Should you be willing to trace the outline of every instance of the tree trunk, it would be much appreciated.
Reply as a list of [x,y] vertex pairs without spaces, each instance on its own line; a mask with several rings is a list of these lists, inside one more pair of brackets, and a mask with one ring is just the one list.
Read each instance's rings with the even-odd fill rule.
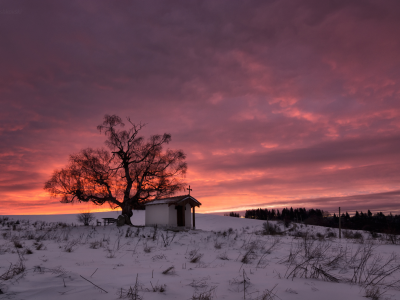
[[129,201],[124,201],[124,203],[122,205],[122,215],[128,216],[126,218],[126,225],[132,225],[130,218],[131,218],[133,214],[132,210],[132,206],[129,203]]

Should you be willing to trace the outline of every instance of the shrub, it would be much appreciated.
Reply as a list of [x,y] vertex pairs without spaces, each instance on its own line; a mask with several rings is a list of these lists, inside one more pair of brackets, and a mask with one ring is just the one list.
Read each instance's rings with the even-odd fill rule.
[[23,248],[22,244],[17,240],[15,240],[13,241],[15,248]]
[[365,291],[365,297],[374,300],[379,300],[384,293],[386,291],[380,291],[382,290],[378,287],[374,286],[370,287],[367,287]]
[[304,232],[300,231],[295,231],[297,232],[294,232],[293,236],[296,237],[300,238],[304,238],[308,236],[309,236],[309,235],[308,231]]
[[226,251],[222,253],[220,253],[217,257],[218,259],[225,260],[229,260],[229,256],[228,258]]
[[166,291],[166,285],[164,284],[165,285],[161,285],[155,284],[153,287],[153,285],[150,280],[150,283],[152,287],[152,291],[154,292],[158,292],[162,293]]
[[143,251],[146,253],[150,253],[152,249],[152,247],[147,245],[147,241],[146,243],[143,243]]
[[103,246],[102,241],[92,241],[94,242],[90,242],[89,248],[92,249],[97,249]]
[[44,244],[42,243],[35,243],[34,246],[35,244],[35,249],[38,250],[40,250],[44,248]]
[[0,280],[4,280],[4,281],[12,279],[16,276],[25,272],[25,266],[23,263],[21,255],[18,262],[14,264],[11,264],[7,271],[1,275],[0,276]]
[[79,239],[74,239],[76,240],[73,240],[69,242],[65,245],[64,246],[64,251],[67,252],[71,253],[72,252],[75,250],[75,246],[78,245],[79,241]]
[[348,230],[343,230],[343,237],[347,239],[353,239],[354,237],[354,233],[352,231]]
[[33,254],[33,251],[29,248],[27,247],[24,252],[26,254]]
[[281,234],[281,232],[280,228],[276,225],[271,224],[267,222],[264,222],[263,225],[263,234],[266,235],[277,235]]
[[337,236],[338,235],[334,232],[331,231],[327,233],[326,237],[329,238],[336,238]]
[[370,232],[372,238],[375,239],[380,237],[381,236],[377,233],[373,231]]
[[199,262],[203,255],[203,254],[200,253],[199,254],[197,249],[195,249],[189,252],[189,260],[191,263],[195,263]]
[[211,300],[214,298],[215,294],[216,286],[214,286],[210,288],[202,291],[196,291],[192,297],[191,300]]
[[217,241],[219,240],[215,240],[214,244],[214,248],[217,249],[221,249],[223,244],[224,243]]

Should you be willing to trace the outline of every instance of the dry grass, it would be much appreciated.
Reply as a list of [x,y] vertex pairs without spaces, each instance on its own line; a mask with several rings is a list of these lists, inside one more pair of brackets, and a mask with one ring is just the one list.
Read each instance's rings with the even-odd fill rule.
[[168,268],[162,272],[162,274],[167,275],[173,275],[175,274],[175,270],[174,266],[172,266]]

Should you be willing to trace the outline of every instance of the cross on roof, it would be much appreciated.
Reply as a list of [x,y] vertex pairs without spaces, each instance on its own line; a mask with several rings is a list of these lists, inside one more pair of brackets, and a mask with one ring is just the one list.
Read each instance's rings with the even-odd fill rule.
[[189,190],[189,194],[190,196],[190,191],[192,191],[191,187],[190,189],[190,184],[188,189],[187,187],[188,192]]

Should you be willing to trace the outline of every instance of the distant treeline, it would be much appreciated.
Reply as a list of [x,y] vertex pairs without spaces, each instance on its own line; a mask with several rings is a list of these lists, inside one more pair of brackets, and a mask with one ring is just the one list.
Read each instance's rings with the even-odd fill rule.
[[231,212],[228,214],[224,214],[224,216],[236,217],[239,218],[240,216],[240,214],[239,213]]
[[[291,208],[285,208],[280,212],[279,210],[271,209],[260,209],[246,210],[245,218],[264,220],[281,220],[287,222],[300,222],[311,225],[315,225],[329,227],[338,228],[339,224],[339,218],[335,213],[332,217],[328,212],[319,209]],[[381,212],[373,214],[369,209],[367,213],[365,213],[356,211],[355,215],[351,216],[346,212],[341,215],[341,224],[343,229],[362,230],[373,232],[397,234],[400,234],[400,215],[385,215]]]

